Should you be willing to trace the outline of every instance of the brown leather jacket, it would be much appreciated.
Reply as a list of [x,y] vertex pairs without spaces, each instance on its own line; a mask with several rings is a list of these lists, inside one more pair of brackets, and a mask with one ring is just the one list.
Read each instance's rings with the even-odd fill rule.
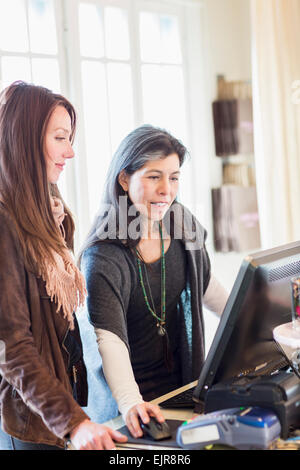
[[[65,344],[69,329],[68,321],[64,319],[61,312],[56,312],[56,306],[47,295],[44,282],[25,269],[19,243],[12,221],[0,202],[0,341],[5,347],[5,353],[0,354],[0,398],[1,422],[3,430],[14,437],[29,442],[42,443],[64,447],[64,439],[73,428],[88,417],[73,397],[68,369],[70,365],[70,354]],[[81,395],[86,395],[86,390],[81,390]],[[83,388],[87,384],[83,379]]]

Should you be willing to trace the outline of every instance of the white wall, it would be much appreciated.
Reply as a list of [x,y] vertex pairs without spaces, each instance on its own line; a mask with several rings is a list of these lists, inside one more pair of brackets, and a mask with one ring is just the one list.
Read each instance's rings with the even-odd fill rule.
[[205,11],[206,9],[207,32],[212,53],[210,58],[211,68],[211,72],[224,73],[229,80],[246,80],[251,78],[251,46],[250,23],[250,0],[203,0]]
[[209,233],[208,245],[213,253],[213,238],[211,206],[211,195],[210,191],[212,187],[218,187],[222,181],[222,159],[215,156],[215,149],[212,110],[212,101],[216,98],[217,90],[217,75],[224,75],[227,80],[251,80],[251,35],[250,12],[250,0],[203,0],[202,15],[204,51],[203,64],[205,76],[203,98],[206,102],[206,135],[207,143],[206,147],[207,153],[201,156],[201,160],[206,160],[204,167],[208,166],[209,178],[208,188],[205,195],[206,205],[210,207],[209,219],[205,220]]
[[[217,75],[223,75],[228,80],[251,80],[251,35],[250,12],[250,0],[203,0],[205,24],[206,50],[205,64],[207,68],[206,76],[207,78],[207,90],[211,108],[211,102],[216,98],[217,92]],[[212,188],[220,185],[222,176],[222,162],[220,158],[215,156],[214,140],[210,148],[211,152],[208,157],[210,160],[210,184]],[[213,128],[212,113],[210,113],[210,120],[211,134],[213,137]]]
[[[211,108],[212,101],[216,98],[217,88],[217,75],[224,75],[227,80],[251,80],[251,34],[250,11],[250,0],[203,0],[202,15],[204,50],[203,64],[205,68],[205,88],[203,97],[206,101],[207,121],[206,126],[207,154],[200,157],[206,160],[204,167],[209,170],[209,181],[205,195],[205,203],[210,209],[206,211],[208,219],[204,222],[208,230],[208,236],[207,247],[211,258],[212,270],[229,292],[237,275],[244,253],[229,253],[225,254],[215,253],[213,245],[213,231],[211,207],[211,188],[219,186],[222,180],[222,162],[220,158],[215,156],[215,150],[213,124]],[[218,324],[218,319],[209,312],[205,312],[206,326],[206,347],[210,345]]]
[[189,86],[191,98],[189,104],[191,112],[191,120],[189,124],[192,129],[193,140],[191,143],[192,157],[191,187],[193,191],[193,196],[190,203],[186,199],[187,203],[199,218],[207,229],[209,234],[208,245],[213,252],[213,233],[211,203],[211,188],[220,186],[222,179],[222,160],[215,155],[214,131],[212,113],[212,102],[216,98],[217,88],[217,75],[224,75],[227,80],[251,80],[251,45],[250,22],[250,0],[202,0],[198,5],[190,9],[186,18],[187,29],[186,48],[186,57],[189,73]]

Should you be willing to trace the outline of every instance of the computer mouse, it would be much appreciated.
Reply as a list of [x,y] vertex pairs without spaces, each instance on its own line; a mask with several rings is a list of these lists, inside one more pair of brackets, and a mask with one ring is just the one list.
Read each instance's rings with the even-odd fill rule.
[[155,418],[150,418],[150,421],[147,423],[142,422],[142,420],[140,420],[140,425],[143,431],[144,435],[144,437],[149,437],[156,441],[166,439],[171,437],[171,434],[169,426],[166,422],[161,422],[163,423],[158,422]]

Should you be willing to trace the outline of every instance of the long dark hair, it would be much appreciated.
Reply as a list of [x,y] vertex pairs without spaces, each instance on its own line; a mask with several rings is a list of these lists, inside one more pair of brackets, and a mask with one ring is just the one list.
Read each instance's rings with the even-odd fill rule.
[[[139,238],[135,239],[131,238],[129,229],[120,233],[120,217],[124,208],[120,206],[120,197],[125,196],[127,201],[126,206],[127,213],[126,216],[127,228],[134,218],[127,215],[132,204],[126,193],[120,184],[118,179],[121,172],[124,171],[127,175],[131,175],[141,168],[148,161],[153,160],[162,159],[172,154],[177,154],[179,158],[180,167],[185,160],[187,153],[186,147],[166,130],[148,125],[144,125],[137,128],[124,138],[112,158],[106,179],[101,206],[100,210],[94,221],[86,240],[80,252],[80,257],[85,250],[101,239],[109,242],[116,241],[128,247],[135,247],[139,242]],[[103,236],[107,231],[107,220],[108,216],[107,211],[103,210],[104,207],[109,207],[114,218],[115,232],[115,236],[111,238],[108,236]]]
[[[46,258],[51,258],[52,249],[60,254],[65,247],[64,242],[54,220],[51,205],[51,196],[61,197],[57,185],[48,183],[44,153],[44,142],[46,130],[50,117],[55,108],[59,105],[65,107],[70,116],[72,133],[71,140],[73,140],[76,126],[76,113],[71,103],[61,95],[55,94],[46,88],[19,81],[14,83],[1,92],[0,97],[0,196],[14,223],[22,247],[27,268],[36,272],[40,263]],[[64,220],[65,240],[68,247],[73,248],[74,223],[70,212],[64,203],[64,210],[67,215]]]

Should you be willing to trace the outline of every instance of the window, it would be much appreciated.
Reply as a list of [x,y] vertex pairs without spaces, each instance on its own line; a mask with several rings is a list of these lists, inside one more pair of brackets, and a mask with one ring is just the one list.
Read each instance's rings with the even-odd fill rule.
[[86,156],[87,195],[90,221],[94,216],[98,207],[106,173],[112,156],[121,140],[134,128],[144,123],[148,123],[165,128],[186,142],[187,138],[182,44],[179,9],[168,14],[166,9],[157,11],[155,5],[148,2],[116,1],[111,2],[103,1],[82,0],[77,2],[77,20],[70,23],[70,38],[79,35],[78,52],[73,54],[73,68],[80,63],[78,70],[81,77],[81,86],[78,90],[77,100],[81,102],[84,119],[84,130],[85,142],[83,150]]
[[3,88],[16,79],[20,79],[42,85],[66,95],[76,107],[79,119],[75,148],[77,157],[59,183],[61,189],[72,210],[77,216],[78,236],[80,243],[84,238],[98,208],[107,169],[114,151],[124,136],[137,126],[146,123],[165,128],[189,146],[190,137],[188,133],[186,99],[186,66],[183,53],[184,7],[178,3],[143,0],[0,0],[0,82]]
[[132,69],[129,36],[128,10],[117,6],[108,6],[104,4],[84,2],[80,1],[78,5],[78,13],[81,78],[87,165],[89,209],[90,219],[93,218],[99,206],[101,194],[107,169],[113,152],[121,140],[135,125],[133,102]]
[[[58,93],[62,92],[63,79],[65,72],[63,64],[62,44],[58,41],[57,21],[60,3],[54,0],[0,0],[0,89],[4,88],[16,80],[21,80],[46,87]],[[66,192],[65,174],[60,181],[61,191]]]
[[6,86],[17,79],[23,80],[46,86],[56,91],[60,91],[61,86],[60,82],[59,59],[55,14],[55,5],[53,0],[0,0],[0,74],[2,87]]

